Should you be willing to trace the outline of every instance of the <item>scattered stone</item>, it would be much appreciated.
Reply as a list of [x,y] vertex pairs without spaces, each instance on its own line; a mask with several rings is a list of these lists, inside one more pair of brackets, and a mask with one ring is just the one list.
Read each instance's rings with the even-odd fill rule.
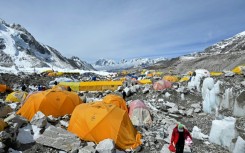
[[143,90],[143,94],[149,93],[149,88],[145,87]]
[[127,97],[131,95],[131,91],[130,88],[126,87],[124,90],[126,94]]
[[5,118],[8,114],[9,113],[13,111],[11,107],[5,104],[0,102],[0,118]]
[[1,142],[0,143],[0,149],[4,149],[5,148],[5,144]]
[[209,136],[202,133],[201,134],[201,129],[200,129],[196,126],[194,126],[192,132],[192,134],[191,134],[193,138],[201,140],[208,139]]
[[37,127],[42,128],[46,126],[47,122],[47,117],[40,111],[38,111],[34,116],[30,122],[32,125],[36,125]]
[[61,120],[60,119],[60,124],[65,127],[68,128],[69,124],[68,122]]
[[52,116],[52,115],[48,115],[50,116],[47,116],[47,121],[53,123],[57,122],[58,119]]
[[89,146],[92,146],[93,147],[97,145],[93,142],[87,142],[88,147]]
[[194,112],[197,113],[201,112],[202,111],[201,108],[195,108]]
[[79,148],[79,149],[78,153],[94,153],[97,151],[91,146],[86,146],[82,148]]
[[192,116],[193,114],[193,110],[194,112],[193,108],[191,108],[187,110],[186,113],[187,116]]
[[234,77],[235,73],[231,71],[225,71],[225,77]]
[[67,151],[75,150],[75,149],[79,148],[80,144],[80,139],[73,134],[63,129],[58,127],[58,128],[53,126],[49,126],[39,138],[37,138],[36,142],[46,146],[48,146],[62,150]]

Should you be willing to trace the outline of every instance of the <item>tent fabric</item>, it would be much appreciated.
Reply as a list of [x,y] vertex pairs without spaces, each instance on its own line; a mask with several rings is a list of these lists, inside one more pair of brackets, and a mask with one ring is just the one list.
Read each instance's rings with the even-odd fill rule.
[[14,91],[9,87],[7,85],[1,84],[0,84],[0,92],[7,92],[5,91],[10,92]]
[[60,82],[59,85],[66,86],[71,86],[69,87],[73,90],[71,91],[79,91],[79,88],[80,82]]
[[48,89],[50,90],[42,91],[38,92],[34,94],[31,94],[17,113],[18,114],[24,117],[30,121],[35,114],[36,114],[36,112],[40,111],[46,115],[46,116],[51,115],[55,117],[63,116],[67,114],[71,114],[76,106],[82,103],[80,98],[75,92],[71,92],[55,89]]
[[186,82],[190,80],[190,77],[189,76],[185,76],[183,77],[178,81],[181,82]]
[[133,124],[134,125],[138,126],[147,125],[151,125],[152,123],[152,121],[150,113],[143,101],[137,100],[135,100],[130,103],[129,112],[129,116]]
[[153,88],[156,90],[163,90],[167,88],[171,88],[172,87],[172,83],[168,81],[164,80],[160,80],[158,81],[153,84]]
[[7,88],[7,86],[3,84],[0,84],[0,92],[5,92]]
[[102,102],[91,102],[93,103],[82,104],[76,107],[72,114],[68,128],[68,132],[69,131],[75,134],[82,139],[86,141],[92,141],[98,143],[103,140],[108,138],[113,139],[117,147],[125,150],[133,148],[134,149],[138,147],[141,143],[141,136],[133,126],[126,111],[119,108],[114,105],[110,104],[106,104]]
[[110,94],[108,95],[103,98],[103,102],[107,104],[114,104],[118,107],[124,110],[128,113],[128,109],[126,103],[126,101],[120,96],[112,94]]
[[145,79],[143,80],[139,80],[137,81],[141,84],[152,84],[152,81],[149,79]]
[[6,126],[7,128],[7,125],[2,118],[1,120],[0,118],[0,131],[3,131]]
[[210,72],[210,76],[214,76],[212,77],[216,76],[220,76],[224,74],[225,73],[219,72]]
[[20,91],[17,91],[13,92],[9,94],[8,95],[5,100],[7,102],[20,102],[24,101],[26,97],[28,94],[27,92]]
[[98,91],[113,90],[111,91],[117,90],[118,86],[122,86],[123,82],[121,81],[94,81],[90,82],[80,82],[79,89],[81,91]]
[[241,75],[239,74],[243,74],[243,70],[245,70],[245,66],[239,66],[235,67],[232,71],[233,72],[236,74]]
[[179,80],[177,76],[175,76],[167,75],[163,77],[163,80],[166,80],[172,82],[178,82]]

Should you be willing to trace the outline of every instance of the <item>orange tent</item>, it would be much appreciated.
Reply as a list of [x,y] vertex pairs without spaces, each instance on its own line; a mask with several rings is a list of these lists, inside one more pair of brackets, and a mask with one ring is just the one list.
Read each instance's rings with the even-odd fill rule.
[[72,114],[69,125],[68,130],[69,131],[75,134],[85,141],[92,141],[98,143],[103,140],[108,138],[113,139],[117,147],[125,150],[126,149],[136,148],[141,144],[140,140],[141,136],[133,126],[126,111],[119,108],[114,105],[110,104],[106,104],[102,102],[91,102],[93,103],[82,104],[76,107]]
[[112,94],[110,94],[108,95],[103,98],[103,102],[107,104],[114,104],[120,108],[127,111],[128,113],[128,110],[125,100],[120,96]]
[[73,92],[70,92],[61,90],[49,89],[49,90],[37,92],[37,93],[29,95],[26,100],[24,104],[17,113],[31,121],[32,117],[36,114],[36,112],[40,111],[46,115],[46,116],[51,115],[55,117],[57,117],[72,113],[74,109],[77,105],[81,104],[81,100],[77,94]]
[[0,84],[0,92],[4,92],[8,91],[12,92],[13,90],[7,86],[3,84]]

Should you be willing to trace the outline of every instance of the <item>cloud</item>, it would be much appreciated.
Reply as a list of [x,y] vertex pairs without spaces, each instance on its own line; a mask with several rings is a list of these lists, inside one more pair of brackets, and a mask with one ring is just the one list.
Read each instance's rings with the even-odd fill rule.
[[52,46],[68,57],[75,55],[84,60],[90,61],[94,61],[99,58],[112,58],[118,60],[124,58],[141,57],[162,56],[173,57],[199,50],[201,50],[218,41],[229,37],[244,30],[245,20],[244,0],[229,1],[217,0],[213,1],[191,0],[187,1],[179,0],[174,1],[170,0],[157,0],[153,1],[141,0],[128,1],[122,0],[107,0],[103,1],[87,0],[81,0],[67,1],[63,0],[57,1],[50,1],[46,0],[40,1],[22,1],[15,0],[9,1],[1,2],[0,10],[1,16],[7,22],[12,22],[19,23],[28,29],[28,31],[33,34],[36,39],[45,44]]

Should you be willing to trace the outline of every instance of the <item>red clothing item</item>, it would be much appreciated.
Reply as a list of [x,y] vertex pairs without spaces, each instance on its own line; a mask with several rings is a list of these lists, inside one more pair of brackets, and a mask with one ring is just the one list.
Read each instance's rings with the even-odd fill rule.
[[[177,143],[179,138],[178,125],[173,129],[171,140],[171,145],[174,141],[175,146]],[[184,128],[184,139],[186,140],[188,136],[191,138],[192,141],[192,138],[188,130]]]

